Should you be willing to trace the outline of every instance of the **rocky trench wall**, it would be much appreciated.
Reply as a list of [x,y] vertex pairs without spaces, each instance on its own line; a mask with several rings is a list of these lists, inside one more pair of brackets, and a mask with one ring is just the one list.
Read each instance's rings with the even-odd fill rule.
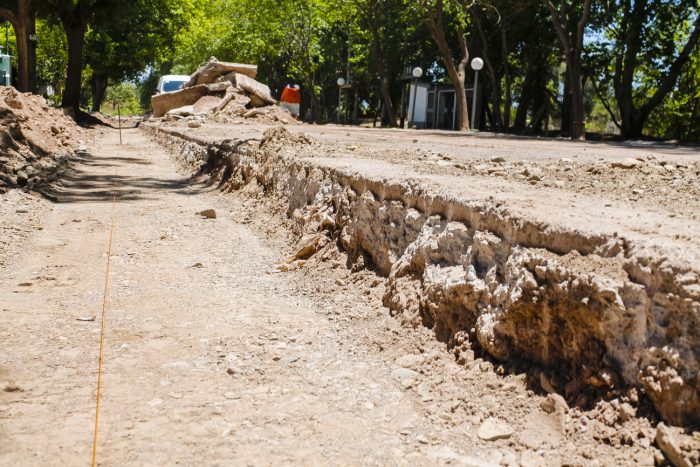
[[348,253],[349,267],[370,267],[387,280],[384,302],[392,314],[410,325],[426,325],[464,361],[484,352],[499,361],[542,367],[539,383],[546,392],[557,391],[581,406],[600,398],[640,393],[649,399],[662,419],[677,425],[694,425],[700,422],[700,283],[697,265],[672,263],[664,252],[652,245],[631,242],[615,234],[590,233],[539,223],[517,216],[493,202],[456,199],[414,182],[391,182],[320,165],[294,155],[294,145],[310,144],[303,135],[293,135],[281,128],[268,130],[259,144],[233,140],[213,144],[170,130],[147,127],[154,137],[192,167],[211,172],[226,190],[256,190],[286,203],[290,224],[299,231],[298,259],[306,257],[333,240]]

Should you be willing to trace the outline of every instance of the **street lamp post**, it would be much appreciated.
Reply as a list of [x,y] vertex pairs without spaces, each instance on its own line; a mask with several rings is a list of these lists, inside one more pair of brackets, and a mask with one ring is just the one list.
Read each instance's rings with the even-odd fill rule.
[[342,93],[342,89],[346,82],[344,78],[340,76],[337,80],[337,84],[339,88],[338,108],[337,113],[337,123],[340,124],[341,119],[341,115]]
[[479,72],[483,67],[484,63],[482,59],[476,56],[471,62],[471,66],[475,73],[475,78],[472,97],[472,115],[471,119],[472,129],[474,129],[475,120],[476,114],[476,105],[478,85],[478,76]]
[[412,71],[414,92],[413,95],[413,104],[411,114],[411,122],[414,128],[416,128],[415,119],[414,121],[415,114],[415,110],[417,99],[417,85],[418,79],[423,75],[423,70],[419,67],[415,67]]

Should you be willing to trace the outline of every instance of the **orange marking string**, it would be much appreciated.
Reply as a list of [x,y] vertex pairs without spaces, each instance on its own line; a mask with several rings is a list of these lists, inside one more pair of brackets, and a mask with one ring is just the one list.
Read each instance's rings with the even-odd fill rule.
[[102,312],[99,361],[96,399],[95,420],[93,444],[92,457],[92,466],[96,467],[97,459],[97,447],[100,403],[101,395],[101,384],[103,368],[104,344],[106,325],[107,303],[108,290],[112,251],[112,241],[115,222],[115,215],[116,193],[113,197],[109,240],[107,266],[104,283],[103,307]]

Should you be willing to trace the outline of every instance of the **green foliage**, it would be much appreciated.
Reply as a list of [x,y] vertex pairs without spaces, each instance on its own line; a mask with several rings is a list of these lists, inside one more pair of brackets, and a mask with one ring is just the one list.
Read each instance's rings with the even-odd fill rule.
[[7,45],[12,56],[11,62],[13,66],[17,67],[17,48],[16,37],[14,29],[10,23],[4,21],[0,21],[0,45],[2,48],[2,53],[5,54],[9,51],[6,48],[6,29],[5,25],[7,24],[7,37],[8,41]]
[[[444,10],[444,33],[453,60],[462,57],[458,36],[465,35],[470,57],[481,56],[487,61],[480,87],[493,115],[498,107],[496,126],[507,125],[504,131],[537,132],[545,128],[543,122],[558,122],[567,114],[568,92],[563,64],[564,52],[542,0],[97,0],[43,0],[38,4],[37,82],[61,93],[65,87],[68,43],[63,29],[77,22],[86,25],[81,101],[85,103],[108,83],[141,82],[136,86],[127,83],[109,87],[110,96],[127,87],[131,96],[123,107],[135,112],[148,107],[158,78],[166,73],[189,74],[213,55],[220,60],[258,64],[258,79],[268,84],[276,97],[290,80],[301,85],[303,93],[303,116],[310,106],[320,119],[334,119],[338,103],[337,77],[350,75],[353,87],[348,96],[357,98],[359,110],[373,117],[381,102],[381,78],[386,84],[393,105],[398,113],[405,66],[422,66],[427,80],[449,83],[442,57],[427,26],[440,2]],[[585,105],[589,130],[602,132],[610,129],[611,113],[621,122],[620,71],[632,66],[631,95],[636,110],[644,107],[661,86],[690,36],[700,11],[696,0],[593,1],[593,14],[587,32],[584,59]],[[693,141],[700,139],[700,63],[697,46],[667,95],[650,112],[644,129],[648,136]],[[640,24],[638,33],[629,35],[634,21]],[[621,63],[625,53],[631,54],[630,61]],[[473,74],[467,67],[467,87]],[[0,0],[0,6],[11,6],[9,1]],[[352,107],[353,98],[343,105]]]
[[651,114],[646,126],[646,134],[663,139],[672,139],[684,142],[700,142],[700,49],[696,49],[689,63],[685,65],[677,87],[663,104]]
[[139,115],[143,113],[143,110],[138,99],[140,98],[138,88],[135,84],[128,82],[122,82],[118,84],[109,86],[106,93],[105,103],[103,110],[106,114],[117,115],[117,104],[120,107],[121,115]]
[[[614,85],[616,99],[620,112],[628,121],[623,121],[623,128],[633,120],[635,128],[629,128],[628,132],[634,130],[638,132],[651,112],[658,112],[658,106],[674,109],[679,103],[669,105],[669,99],[674,100],[685,93],[679,91],[677,83],[681,70],[688,70],[685,60],[697,50],[700,15],[700,6],[696,0],[657,1],[645,0],[636,1],[632,4],[628,1],[617,0],[601,3],[596,10],[594,26],[594,40],[588,46],[588,56],[587,63],[590,74],[598,81]],[[660,127],[653,125],[654,133]]]
[[173,53],[173,41],[177,33],[186,23],[186,16],[192,13],[183,2],[174,0],[131,0],[129,5],[117,14],[111,9],[104,9],[96,12],[87,36],[85,53],[86,61],[92,68],[96,74],[110,78],[116,82],[136,79],[147,66],[160,63]]
[[[68,60],[67,51],[67,43],[66,36],[61,26],[56,24],[52,24],[44,20],[38,20],[36,26],[38,40],[37,47],[37,82],[48,101],[55,105],[60,104],[60,97],[63,91],[65,80],[65,72]],[[51,94],[46,92],[51,90]]]

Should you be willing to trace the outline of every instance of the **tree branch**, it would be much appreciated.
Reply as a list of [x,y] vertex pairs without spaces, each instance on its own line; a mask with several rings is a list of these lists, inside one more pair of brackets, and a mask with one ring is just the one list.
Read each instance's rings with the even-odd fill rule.
[[14,29],[17,26],[18,18],[15,13],[8,9],[4,8],[0,8],[0,18],[4,18],[8,20],[13,26]]
[[679,56],[674,62],[671,67],[668,74],[662,80],[654,95],[642,107],[643,111],[650,112],[661,103],[668,93],[673,89],[685,63],[689,60],[695,46],[700,38],[700,16],[696,20],[694,29],[691,35]]
[[566,50],[567,57],[571,47],[569,38],[565,29],[563,20],[557,11],[551,0],[543,0],[543,2],[548,9],[549,10],[552,22],[559,36],[563,46]]
[[615,125],[622,131],[622,127],[612,110],[609,104],[600,91],[594,79],[591,75],[590,80],[596,94],[609,114]]
[[590,17],[591,0],[585,0],[582,16],[578,22],[577,33],[577,42],[576,46],[579,51],[583,49],[583,43],[585,28],[588,21]]

